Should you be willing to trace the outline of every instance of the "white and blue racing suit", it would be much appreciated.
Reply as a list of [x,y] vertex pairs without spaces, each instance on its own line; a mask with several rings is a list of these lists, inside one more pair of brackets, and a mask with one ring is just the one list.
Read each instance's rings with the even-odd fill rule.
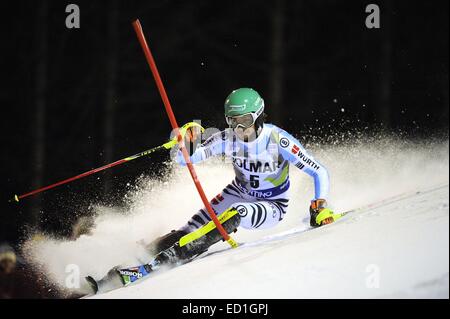
[[[231,158],[236,176],[234,180],[224,188],[222,192],[210,201],[211,205],[218,216],[230,207],[236,208],[241,217],[240,226],[249,229],[263,229],[272,227],[282,220],[288,206],[288,190],[290,186],[289,175],[289,163],[291,163],[314,179],[315,191],[314,199],[326,199],[329,191],[329,176],[325,167],[308,154],[298,140],[285,131],[272,124],[266,123],[256,139],[250,142],[245,142],[236,137],[232,130],[228,129],[213,135],[197,148],[191,157],[192,164],[199,163],[213,156],[222,155]],[[201,208],[181,229],[188,232],[194,231],[211,220],[205,208]],[[186,165],[180,150],[176,157],[178,163]]]

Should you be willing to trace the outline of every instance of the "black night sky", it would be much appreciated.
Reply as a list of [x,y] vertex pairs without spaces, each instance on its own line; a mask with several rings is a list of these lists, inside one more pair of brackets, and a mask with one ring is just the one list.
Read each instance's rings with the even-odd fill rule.
[[[161,144],[167,140],[171,129],[159,95],[131,24],[134,18],[140,19],[180,125],[194,119],[201,119],[203,125],[224,128],[223,103],[230,90],[244,86],[253,87],[264,97],[270,121],[301,137],[322,128],[321,134],[351,129],[380,129],[422,136],[448,132],[449,86],[448,81],[448,1],[346,1],[342,0],[252,1],[178,1],[174,0],[148,1],[74,1],[80,8],[80,29],[69,29],[65,26],[67,1],[18,1],[2,2],[1,31],[1,125],[2,129],[0,242],[18,243],[29,227],[36,227],[59,236],[67,236],[76,213],[84,212],[92,201],[116,205],[127,186],[142,174],[159,176],[168,170],[161,163],[169,158],[166,153],[140,160],[15,203],[7,203],[13,194],[29,192],[39,184],[43,186]],[[366,16],[365,7],[374,2],[381,8],[381,29],[368,29],[365,24]]]

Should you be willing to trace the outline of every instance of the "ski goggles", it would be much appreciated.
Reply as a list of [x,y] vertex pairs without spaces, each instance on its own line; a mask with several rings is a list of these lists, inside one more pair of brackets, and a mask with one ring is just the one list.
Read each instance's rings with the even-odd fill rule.
[[257,114],[255,113],[250,113],[242,115],[231,117],[226,117],[226,121],[229,126],[234,129],[238,127],[241,127],[245,129],[251,127],[255,122],[257,118]]

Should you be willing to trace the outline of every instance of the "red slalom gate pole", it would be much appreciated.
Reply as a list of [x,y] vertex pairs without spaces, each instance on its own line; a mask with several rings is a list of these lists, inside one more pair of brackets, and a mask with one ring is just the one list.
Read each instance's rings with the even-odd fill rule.
[[173,128],[185,161],[189,170],[191,176],[203,203],[205,206],[211,218],[222,236],[233,248],[237,247],[237,243],[230,237],[218,220],[204,192],[191,161],[190,162],[190,157],[184,145],[182,137],[179,131],[178,125],[165,89],[161,79],[155,62],[144,35],[142,27],[139,20],[137,18],[132,24],[145,55],[163,102],[172,127]]

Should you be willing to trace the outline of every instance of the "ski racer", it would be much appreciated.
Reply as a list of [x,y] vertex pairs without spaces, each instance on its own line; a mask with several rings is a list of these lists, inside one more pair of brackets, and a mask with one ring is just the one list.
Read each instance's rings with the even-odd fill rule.
[[[210,201],[211,206],[225,231],[229,234],[241,227],[248,229],[264,229],[273,227],[283,220],[288,208],[289,198],[289,167],[290,163],[313,178],[316,191],[310,205],[310,225],[316,227],[334,222],[340,216],[331,211],[327,206],[327,198],[329,187],[329,176],[325,167],[311,156],[293,136],[274,125],[265,123],[264,101],[256,91],[250,88],[241,88],[231,92],[225,102],[225,117],[229,128],[213,135],[190,153],[190,160],[195,164],[217,155],[221,155],[231,158],[236,177],[220,193]],[[165,266],[175,266],[189,261],[207,251],[209,247],[223,239],[205,208],[201,208],[184,226],[152,241],[146,248],[153,259],[148,263],[135,267],[127,268],[113,267],[105,277],[97,281],[91,276],[85,277],[94,293],[108,291],[131,283]],[[180,165],[186,165],[182,152],[178,149],[175,158]],[[195,142],[195,135],[193,131],[188,131],[184,138],[190,143]]]
[[[265,122],[264,101],[253,88],[241,88],[231,92],[225,101],[225,118],[229,127],[223,131],[213,135],[193,151],[190,158],[193,164],[202,162],[213,156],[222,155],[231,158],[236,177],[210,203],[219,220],[226,231],[230,233],[241,227],[248,229],[265,229],[273,227],[283,220],[288,208],[289,200],[289,163],[293,165],[313,178],[316,191],[310,205],[310,225],[316,227],[334,222],[333,212],[327,206],[327,197],[329,189],[329,175],[326,168],[309,154],[297,139],[279,127]],[[188,259],[207,250],[210,246],[223,239],[212,222],[206,208],[201,208],[184,226],[159,238],[147,247],[153,254],[157,255],[177,243],[185,236],[188,242],[193,241],[191,246],[180,253],[169,252],[166,257],[170,259],[184,258]],[[187,165],[179,149],[175,160],[182,165]],[[187,139],[190,143],[195,142],[195,138]],[[190,240],[188,234],[195,234]]]

